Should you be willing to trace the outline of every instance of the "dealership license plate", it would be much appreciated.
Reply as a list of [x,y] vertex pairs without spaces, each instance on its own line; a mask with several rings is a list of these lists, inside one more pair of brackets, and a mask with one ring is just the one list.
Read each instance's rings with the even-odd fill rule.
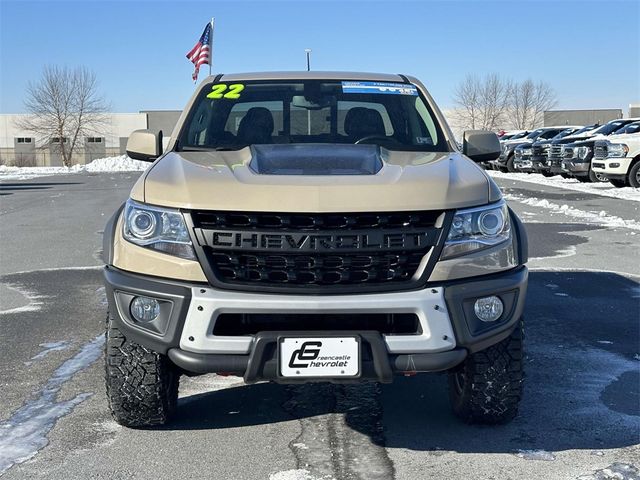
[[295,377],[299,378],[312,377],[357,377],[360,372],[360,346],[359,339],[355,337],[297,337],[295,338],[280,338],[279,345],[280,372],[283,377]]

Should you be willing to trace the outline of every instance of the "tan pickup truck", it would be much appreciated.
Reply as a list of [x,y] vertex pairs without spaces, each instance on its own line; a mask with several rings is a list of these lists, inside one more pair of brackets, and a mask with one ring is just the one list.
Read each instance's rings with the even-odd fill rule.
[[265,73],[209,76],[193,94],[163,152],[161,132],[137,131],[130,136],[126,151],[133,158],[154,162],[133,187],[128,201],[116,212],[104,231],[105,277],[108,300],[106,363],[107,396],[114,419],[126,426],[163,425],[176,410],[179,376],[212,373],[242,376],[245,382],[271,381],[285,384],[315,382],[392,382],[395,375],[448,371],[452,410],[467,422],[496,423],[508,421],[516,415],[523,381],[522,315],[527,285],[527,237],[521,222],[506,204],[495,182],[475,163],[497,159],[501,148],[494,132],[467,131],[460,150],[444,118],[422,83],[406,75],[324,72]]

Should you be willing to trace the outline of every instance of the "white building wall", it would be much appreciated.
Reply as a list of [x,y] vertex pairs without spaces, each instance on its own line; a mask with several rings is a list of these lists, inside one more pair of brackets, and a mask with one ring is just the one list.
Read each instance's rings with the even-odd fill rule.
[[109,114],[107,122],[108,126],[104,135],[107,148],[118,148],[120,144],[120,137],[128,137],[134,130],[147,128],[147,117],[146,113],[113,113]]
[[[131,132],[137,129],[147,129],[147,117],[146,113],[109,113],[107,116],[104,132],[99,132],[92,136],[104,137],[106,148],[118,148],[120,145],[120,138],[129,136]],[[19,137],[34,137],[34,134],[20,130],[16,125],[16,121],[29,115],[25,114],[0,114],[0,148],[5,148],[10,149],[14,148],[14,138]],[[37,145],[41,147],[41,139],[35,136]],[[84,145],[83,139],[81,139],[80,145]]]
[[33,134],[27,133],[19,130],[15,124],[16,120],[29,116],[25,114],[0,114],[0,148],[14,148],[14,138],[19,137],[33,137]]

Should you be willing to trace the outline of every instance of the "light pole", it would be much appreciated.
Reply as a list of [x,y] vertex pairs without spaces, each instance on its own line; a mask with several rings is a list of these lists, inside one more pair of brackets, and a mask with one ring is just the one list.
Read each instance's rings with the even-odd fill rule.
[[307,48],[306,50],[305,48],[307,66],[307,71],[310,71],[310,55],[312,51],[311,49]]

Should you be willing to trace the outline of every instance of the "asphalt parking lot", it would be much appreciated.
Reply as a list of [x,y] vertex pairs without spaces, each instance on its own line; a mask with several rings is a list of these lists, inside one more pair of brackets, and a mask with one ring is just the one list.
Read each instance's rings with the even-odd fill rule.
[[[275,480],[382,479],[640,479],[640,265],[638,261],[639,202],[498,178],[512,206],[526,223],[530,238],[530,287],[525,314],[527,355],[525,393],[519,416],[507,426],[475,427],[462,424],[449,411],[445,374],[398,378],[392,385],[320,385],[286,386],[264,383],[245,386],[237,378],[209,376],[182,379],[178,418],[165,428],[132,430],[121,427],[110,418],[104,393],[102,355],[105,307],[100,268],[101,231],[107,219],[128,194],[136,173],[82,174],[0,182],[0,476],[7,479],[170,478],[263,479]],[[622,227],[574,212],[603,212],[627,221]],[[526,201],[533,197],[568,206],[561,211]]]

